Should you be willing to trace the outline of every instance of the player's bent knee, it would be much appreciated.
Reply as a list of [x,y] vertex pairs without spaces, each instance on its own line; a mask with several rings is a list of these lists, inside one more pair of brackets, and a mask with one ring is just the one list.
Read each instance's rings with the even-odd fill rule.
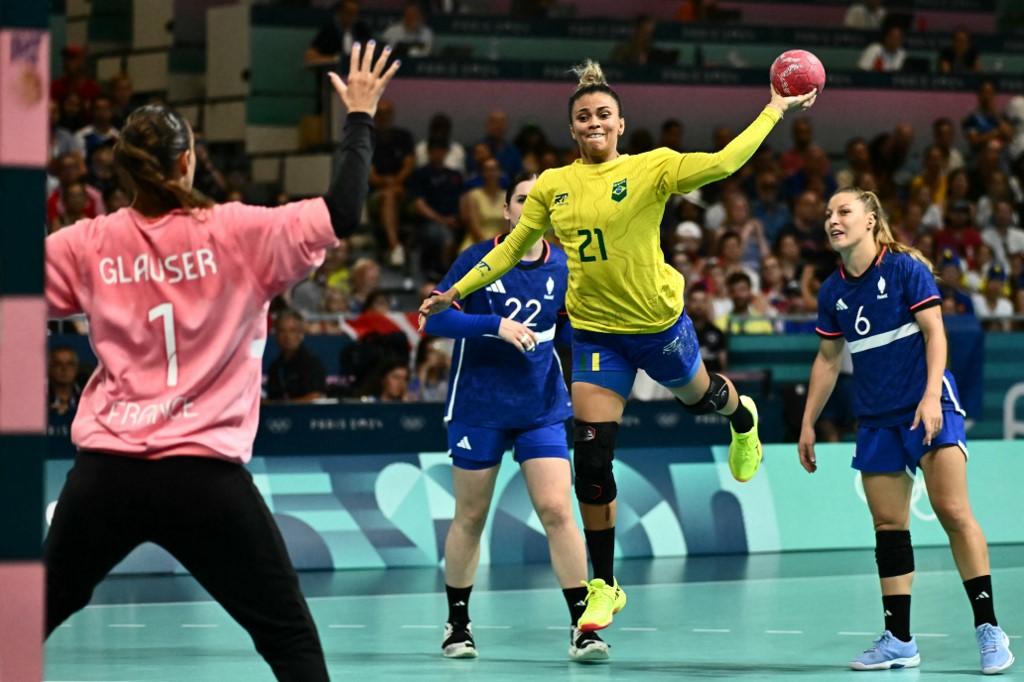
[[613,472],[613,460],[615,443],[619,426],[616,422],[594,422],[574,421],[574,454],[575,488],[577,499],[582,503],[599,505],[608,504],[616,498],[617,490]]
[[912,544],[909,530],[884,530],[876,532],[876,545],[875,552],[878,569],[879,577],[884,578],[904,575],[914,572],[915,568]]
[[709,375],[710,381],[708,389],[699,401],[693,404],[687,404],[677,398],[681,405],[688,411],[696,415],[715,413],[725,408],[728,402],[730,390],[728,381],[720,374],[713,372]]

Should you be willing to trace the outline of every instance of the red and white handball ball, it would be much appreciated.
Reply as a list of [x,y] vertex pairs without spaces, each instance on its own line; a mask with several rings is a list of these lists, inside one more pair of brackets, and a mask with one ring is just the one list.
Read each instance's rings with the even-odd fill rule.
[[789,50],[778,56],[771,66],[770,73],[771,84],[777,92],[784,96],[794,96],[806,94],[816,88],[820,94],[824,87],[826,78],[825,70],[821,62],[813,53],[803,50]]

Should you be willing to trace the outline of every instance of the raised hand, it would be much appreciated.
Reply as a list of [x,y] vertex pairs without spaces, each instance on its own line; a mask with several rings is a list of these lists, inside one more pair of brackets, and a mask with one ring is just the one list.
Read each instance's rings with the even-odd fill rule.
[[384,71],[392,49],[386,45],[374,63],[374,56],[376,44],[372,39],[364,46],[358,43],[353,45],[350,60],[350,66],[347,84],[336,72],[330,72],[328,75],[339,97],[349,112],[363,112],[373,116],[386,87],[400,66],[400,61],[396,60]]
[[818,93],[817,88],[803,95],[785,97],[779,93],[772,86],[771,90],[772,96],[769,105],[776,109],[782,114],[795,109],[802,111],[809,109],[814,103]]

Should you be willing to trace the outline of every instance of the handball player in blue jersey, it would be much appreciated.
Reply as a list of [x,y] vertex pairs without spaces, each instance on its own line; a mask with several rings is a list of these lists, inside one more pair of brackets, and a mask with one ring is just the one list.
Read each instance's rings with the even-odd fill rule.
[[830,198],[824,226],[830,243],[842,259],[841,267],[826,280],[819,291],[817,333],[823,338],[812,368],[799,445],[800,464],[811,474],[816,470],[814,425],[835,384],[839,372],[842,343],[848,343],[852,355],[855,407],[860,426],[852,466],[859,471],[876,532],[876,555],[886,626],[881,636],[849,665],[856,670],[880,670],[920,665],[917,643],[910,633],[910,595],[914,572],[914,556],[908,527],[913,478],[921,468],[932,507],[949,537],[952,552],[974,614],[975,637],[980,650],[982,673],[993,674],[1007,670],[1015,660],[995,616],[987,543],[969,505],[966,481],[967,450],[963,412],[953,377],[946,369],[947,345],[941,314],[941,301],[930,262],[918,251],[895,241],[875,193],[845,188]]
[[[441,647],[446,658],[476,658],[477,651],[470,625],[468,603],[479,558],[480,542],[503,453],[510,448],[521,468],[535,510],[547,535],[553,567],[563,592],[571,617],[569,658],[579,661],[607,660],[609,647],[594,633],[580,631],[575,625],[585,609],[587,571],[585,547],[571,508],[571,476],[566,421],[573,413],[555,346],[556,338],[565,345],[571,344],[571,330],[564,308],[568,274],[565,254],[542,239],[533,245],[516,267],[486,287],[463,299],[460,304],[426,320],[425,332],[456,339],[445,412],[456,502],[455,514],[445,542],[445,572],[449,614]],[[506,235],[474,245],[462,253],[438,287],[444,292],[469,271]],[[505,218],[515,226],[536,177],[521,173],[506,191]],[[511,603],[506,610],[513,616],[517,608]]]

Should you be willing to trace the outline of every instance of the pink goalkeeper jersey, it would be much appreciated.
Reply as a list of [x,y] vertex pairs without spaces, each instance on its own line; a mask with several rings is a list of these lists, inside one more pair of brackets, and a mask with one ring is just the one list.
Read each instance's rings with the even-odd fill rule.
[[128,208],[62,229],[46,240],[46,296],[51,316],[87,315],[99,365],[82,394],[70,435],[80,449],[107,451],[150,459],[178,455],[201,455],[245,463],[250,459],[258,421],[262,355],[266,340],[269,301],[321,263],[336,240],[324,200],[317,198],[270,209],[233,203],[195,212],[176,211],[153,221]]

